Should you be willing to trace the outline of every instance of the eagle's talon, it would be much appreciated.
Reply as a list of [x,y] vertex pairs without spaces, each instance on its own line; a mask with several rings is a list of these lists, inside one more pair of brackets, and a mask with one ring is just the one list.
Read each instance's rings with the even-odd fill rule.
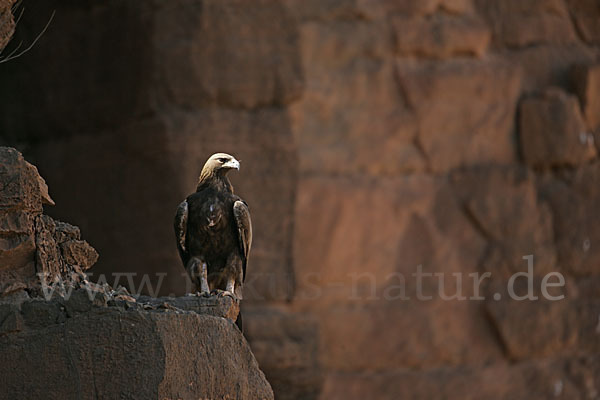
[[220,297],[224,297],[227,296],[231,297],[234,301],[238,301],[238,299],[235,295],[235,294],[228,291],[223,291],[220,295]]
[[237,298],[232,292],[226,290],[216,289],[215,289],[211,291],[211,295],[221,298],[225,297],[226,296],[232,297],[235,301]]

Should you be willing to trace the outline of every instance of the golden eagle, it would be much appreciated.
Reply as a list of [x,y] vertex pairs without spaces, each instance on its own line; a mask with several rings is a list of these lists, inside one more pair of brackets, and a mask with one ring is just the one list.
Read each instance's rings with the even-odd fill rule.
[[196,288],[202,295],[212,291],[223,290],[222,295],[230,295],[238,299],[242,298],[242,289],[252,238],[252,227],[248,204],[233,193],[233,188],[227,176],[228,172],[234,169],[239,170],[240,164],[233,156],[223,153],[212,154],[206,162],[200,174],[196,192],[188,196],[177,208],[174,224],[178,250],[185,268]]

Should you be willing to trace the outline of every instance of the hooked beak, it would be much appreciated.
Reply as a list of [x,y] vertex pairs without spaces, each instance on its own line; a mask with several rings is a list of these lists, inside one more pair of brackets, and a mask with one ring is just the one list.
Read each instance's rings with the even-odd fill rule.
[[234,158],[223,165],[224,168],[240,170],[240,162]]

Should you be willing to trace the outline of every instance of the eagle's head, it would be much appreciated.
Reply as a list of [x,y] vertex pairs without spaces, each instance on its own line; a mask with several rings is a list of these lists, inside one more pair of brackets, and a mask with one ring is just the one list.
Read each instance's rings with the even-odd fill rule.
[[239,170],[240,166],[240,162],[230,155],[225,153],[216,153],[211,156],[204,165],[203,170],[206,169],[212,171],[213,174],[225,174],[233,169]]
[[215,153],[205,163],[200,175],[199,184],[203,182],[209,181],[215,178],[224,178],[230,170],[234,169],[239,170],[240,166],[240,162],[230,155],[225,153]]

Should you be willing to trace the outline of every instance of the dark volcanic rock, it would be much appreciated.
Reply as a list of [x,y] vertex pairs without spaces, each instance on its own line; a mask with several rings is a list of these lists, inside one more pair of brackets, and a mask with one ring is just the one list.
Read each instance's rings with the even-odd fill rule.
[[235,321],[239,312],[239,303],[229,296],[217,297],[219,296],[189,296],[173,298],[174,297],[163,297],[155,298],[144,296],[140,296],[137,300],[138,303],[143,303],[145,308],[151,307],[159,309],[168,309],[180,311],[192,311],[208,315],[223,317]]
[[[238,304],[229,297],[144,298],[125,300],[126,295],[109,295],[113,300],[101,301],[106,295],[99,291],[74,289],[65,297],[55,296],[52,300],[32,299],[17,303],[0,305],[0,351],[5,362],[0,364],[0,373],[3,377],[3,384],[0,388],[0,398],[38,398],[69,399],[73,398],[192,399],[272,399],[273,394],[246,341],[232,321],[237,316]],[[29,373],[33,365],[37,366],[35,374]]]
[[[98,308],[67,318],[57,303],[38,301],[24,302],[20,315],[13,307],[8,310],[0,327],[0,347],[4,361],[0,366],[3,383],[0,389],[0,398],[11,398],[18,393],[20,398],[85,399],[91,398],[168,399],[273,399],[271,388],[259,368],[246,341],[233,323],[223,318],[191,312],[182,313],[135,310],[123,311],[116,307]],[[21,314],[28,329],[22,329]]]

